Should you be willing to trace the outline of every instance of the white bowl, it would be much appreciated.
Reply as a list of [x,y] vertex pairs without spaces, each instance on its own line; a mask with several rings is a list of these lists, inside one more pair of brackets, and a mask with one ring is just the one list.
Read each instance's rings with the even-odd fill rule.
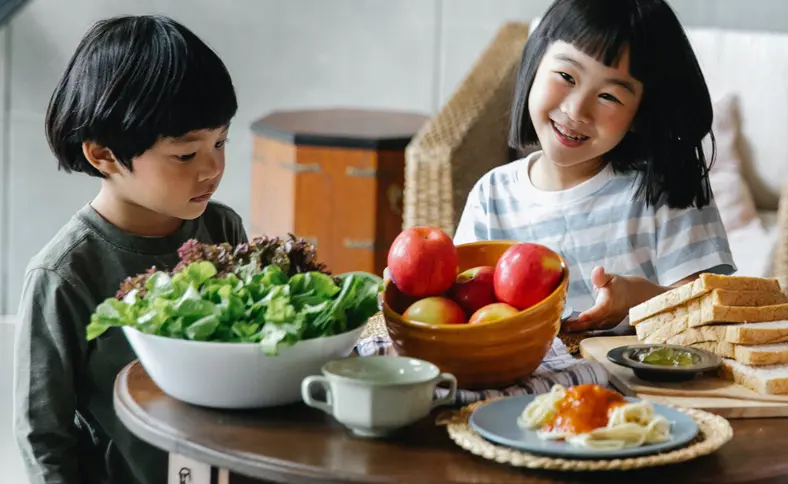
[[329,361],[348,356],[359,339],[365,325],[340,335],[305,340],[288,347],[280,347],[277,356],[266,356],[259,344],[247,343],[202,342],[145,334],[131,327],[123,327],[124,333],[147,373],[163,392],[176,399],[196,405],[217,408],[232,409],[268,407],[293,403],[301,401],[301,382],[307,376],[320,374],[322,366]]

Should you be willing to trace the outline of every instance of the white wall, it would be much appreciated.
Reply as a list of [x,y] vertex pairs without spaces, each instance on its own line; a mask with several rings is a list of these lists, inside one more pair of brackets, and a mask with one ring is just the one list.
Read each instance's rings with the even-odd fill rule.
[[0,316],[0,475],[4,484],[22,484],[27,481],[23,477],[22,465],[15,442],[12,435],[12,360],[14,325],[7,317]]

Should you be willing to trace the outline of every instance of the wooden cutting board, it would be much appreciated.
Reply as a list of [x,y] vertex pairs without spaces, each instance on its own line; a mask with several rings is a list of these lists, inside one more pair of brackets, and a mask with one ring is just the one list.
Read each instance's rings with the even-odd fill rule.
[[617,347],[639,343],[635,336],[613,336],[611,337],[594,337],[583,340],[580,344],[580,352],[584,358],[596,360],[604,366],[610,375],[610,384],[625,395],[649,400],[653,402],[705,410],[729,418],[755,418],[788,416],[788,396],[762,395],[736,383],[720,378],[715,373],[701,375],[690,381],[673,383],[655,382],[644,381],[636,377],[631,369],[616,364],[607,359],[607,353]]

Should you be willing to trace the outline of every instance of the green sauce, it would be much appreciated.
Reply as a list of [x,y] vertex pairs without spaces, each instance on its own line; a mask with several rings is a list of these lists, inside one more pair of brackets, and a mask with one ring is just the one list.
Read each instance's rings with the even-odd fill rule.
[[633,355],[633,359],[642,363],[647,364],[663,366],[690,366],[700,362],[700,358],[696,355],[688,351],[674,348],[660,347],[638,351]]

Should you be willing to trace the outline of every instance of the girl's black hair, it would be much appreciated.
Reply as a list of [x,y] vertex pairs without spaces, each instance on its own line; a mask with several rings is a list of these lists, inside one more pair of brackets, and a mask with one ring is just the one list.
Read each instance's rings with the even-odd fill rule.
[[49,144],[59,163],[59,168],[69,172],[83,172],[93,176],[104,177],[84,157],[82,147],[83,141],[92,141],[110,149],[120,163],[131,170],[133,158],[145,152],[161,138],[178,137],[195,130],[219,128],[229,124],[237,110],[236,94],[228,71],[215,52],[186,27],[169,18],[161,16],[121,16],[97,22],[83,37],[51,97],[46,116],[46,133]]
[[[662,201],[675,208],[700,207],[709,204],[711,193],[708,171],[715,156],[714,136],[711,132],[713,109],[706,82],[691,46],[679,21],[669,6],[662,0],[555,0],[525,45],[515,91],[510,123],[509,143],[512,148],[520,149],[539,143],[528,110],[528,98],[535,75],[547,48],[555,41],[564,41],[609,66],[616,65],[625,49],[629,47],[630,73],[643,84],[643,96],[631,130],[617,146],[603,157],[618,172],[638,171],[642,174],[636,196],[652,206]],[[702,140],[711,133],[711,157],[708,165],[702,147]]]

